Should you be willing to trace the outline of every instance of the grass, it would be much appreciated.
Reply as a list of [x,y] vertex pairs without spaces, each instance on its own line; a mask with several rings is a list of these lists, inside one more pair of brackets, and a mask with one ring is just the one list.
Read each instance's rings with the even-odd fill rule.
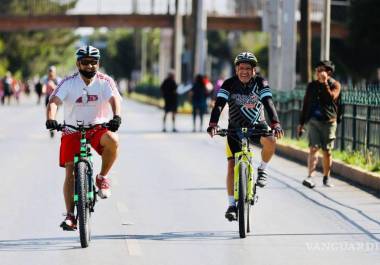
[[[347,151],[333,150],[333,159],[341,161],[350,165],[356,166],[367,171],[376,173],[380,173],[380,162],[379,158],[374,157],[373,154],[369,152],[365,154],[359,151]],[[302,138],[299,140],[288,138],[284,138],[280,140],[279,139],[279,143],[290,146],[303,149],[303,150],[308,151],[308,144],[307,140]]]

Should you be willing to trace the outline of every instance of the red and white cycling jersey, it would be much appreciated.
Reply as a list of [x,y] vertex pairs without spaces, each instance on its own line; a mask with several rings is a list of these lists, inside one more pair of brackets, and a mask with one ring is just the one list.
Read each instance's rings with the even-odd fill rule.
[[108,121],[113,118],[113,114],[109,100],[112,96],[118,97],[121,101],[121,97],[113,79],[107,75],[99,72],[94,77],[89,85],[86,85],[78,72],[70,76],[65,78],[60,83],[51,96],[51,97],[56,96],[64,103],[64,120],[66,124],[77,126],[77,121],[84,122],[84,125],[95,124],[100,124]]

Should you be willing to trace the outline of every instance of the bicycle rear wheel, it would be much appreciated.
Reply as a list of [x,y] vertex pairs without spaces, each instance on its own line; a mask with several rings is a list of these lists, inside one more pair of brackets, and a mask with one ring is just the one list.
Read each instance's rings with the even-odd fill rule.
[[246,222],[246,217],[248,220],[249,213],[248,204],[246,200],[247,188],[247,183],[248,171],[247,167],[245,163],[240,163],[239,168],[239,187],[238,208],[238,214],[239,232],[240,238],[245,238],[246,236],[246,226],[249,222]]
[[87,202],[87,197],[88,187],[87,174],[88,166],[86,162],[81,161],[77,163],[76,174],[76,181],[78,197],[77,207],[77,211],[79,224],[79,228],[81,247],[84,248],[88,247],[90,239],[90,226],[89,222],[90,216],[90,211],[89,206]]

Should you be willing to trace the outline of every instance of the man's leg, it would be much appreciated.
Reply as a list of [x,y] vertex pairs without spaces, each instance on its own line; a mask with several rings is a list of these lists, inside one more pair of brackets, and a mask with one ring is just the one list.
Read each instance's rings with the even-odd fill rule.
[[192,117],[193,115],[193,132],[197,131],[196,130],[196,118],[197,112],[195,111],[197,111],[195,107],[194,106],[193,104]]
[[99,190],[98,195],[103,199],[110,197],[111,193],[110,188],[110,182],[107,176],[113,164],[116,159],[118,151],[118,138],[116,134],[110,131],[108,131],[102,135],[100,139],[100,144],[103,148],[102,157],[102,162],[100,174],[97,175],[96,180],[96,184]]
[[305,186],[309,188],[313,188],[315,187],[315,183],[311,180],[314,170],[315,172],[317,162],[318,160],[317,153],[319,149],[318,147],[311,146],[309,150],[308,159],[308,177],[301,183]]
[[314,171],[315,171],[318,159],[317,154],[317,153],[319,149],[318,147],[312,147],[314,146],[310,147],[308,157],[308,177],[312,177]]
[[165,132],[166,130],[166,122],[167,112],[165,109],[163,119],[163,127],[162,131]]
[[72,231],[76,230],[76,222],[74,214],[74,183],[74,179],[73,168],[74,170],[73,162],[69,162],[65,164],[65,179],[63,189],[63,193],[65,202],[66,210],[67,213],[65,219],[60,225],[61,228],[66,231]]
[[332,187],[334,186],[330,181],[330,176],[332,161],[332,155],[331,150],[323,150],[323,176],[324,174],[323,180],[323,184],[328,187]]
[[175,121],[176,117],[176,113],[175,109],[172,113],[172,121],[173,129],[172,127],[173,132],[174,132],[178,131],[176,130]]
[[268,162],[269,162],[273,155],[275,151],[276,142],[276,138],[274,136],[271,136],[267,137],[261,137],[260,141],[263,147],[262,148],[261,157],[262,159],[260,164],[258,168],[258,176],[257,183],[259,187],[263,187],[266,185],[267,181],[267,176],[266,167]]
[[118,151],[118,135],[110,131],[107,131],[107,132],[103,134],[100,140],[100,144],[103,148],[102,157],[102,164],[100,174],[101,175],[106,177],[113,164],[116,159]]
[[276,144],[276,140],[274,136],[270,136],[266,137],[261,137],[260,142],[262,145],[263,146],[261,154],[262,160],[264,163],[268,163],[273,155],[275,151]]
[[63,189],[64,198],[66,207],[66,212],[69,213],[74,213],[74,203],[73,199],[74,195],[74,173],[73,175],[74,167],[73,162],[70,162],[65,164],[65,179]]
[[228,159],[227,169],[227,173],[226,182],[227,192],[228,196],[233,196],[234,194],[233,188],[234,186],[234,159]]
[[225,218],[231,221],[237,220],[237,211],[234,198],[234,159],[228,159],[227,170],[227,174],[226,183],[228,198],[228,208],[225,214]]

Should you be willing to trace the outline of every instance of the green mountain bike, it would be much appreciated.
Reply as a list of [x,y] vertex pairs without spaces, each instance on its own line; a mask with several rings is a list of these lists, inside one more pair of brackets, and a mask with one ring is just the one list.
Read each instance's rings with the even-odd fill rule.
[[269,136],[273,135],[272,131],[268,128],[260,125],[252,128],[226,129],[218,129],[215,135],[224,136],[222,137],[229,136],[241,142],[241,151],[236,153],[235,152],[234,181],[234,196],[237,206],[237,220],[239,224],[239,234],[241,238],[246,238],[246,233],[250,233],[250,208],[257,202],[258,198],[256,187],[256,179],[254,175],[254,168],[252,163],[253,153],[249,145],[252,137],[259,136]]
[[89,141],[86,138],[86,131],[99,127],[107,127],[107,124],[91,125],[86,126],[78,122],[78,126],[74,126],[65,124],[59,125],[58,131],[62,131],[65,127],[80,132],[80,152],[74,156],[74,179],[75,177],[74,186],[74,201],[76,209],[76,218],[79,229],[81,247],[84,248],[88,247],[91,239],[90,219],[91,215],[94,211],[95,204],[97,200],[97,193],[93,176],[93,164],[91,150]]

